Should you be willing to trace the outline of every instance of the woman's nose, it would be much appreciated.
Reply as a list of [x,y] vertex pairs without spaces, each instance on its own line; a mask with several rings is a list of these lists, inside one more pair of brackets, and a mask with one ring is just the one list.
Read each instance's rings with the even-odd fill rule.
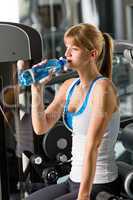
[[65,57],[67,57],[67,49],[65,52]]
[[66,49],[65,54],[66,57],[71,55],[71,50],[70,49]]

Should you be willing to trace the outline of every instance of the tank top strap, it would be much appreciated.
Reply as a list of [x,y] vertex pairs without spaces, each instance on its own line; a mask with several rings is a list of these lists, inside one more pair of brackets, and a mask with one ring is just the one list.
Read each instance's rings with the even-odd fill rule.
[[83,107],[85,110],[85,106],[86,107],[89,100],[91,96],[93,90],[98,80],[99,80],[107,79],[108,78],[101,75],[97,77],[95,78],[97,79],[94,79],[91,85],[86,97],[84,102]]
[[94,80],[91,85],[86,97],[85,101],[89,101],[87,100],[89,99],[94,88],[98,80],[101,80],[108,79],[108,78],[101,75],[99,76],[95,79]]

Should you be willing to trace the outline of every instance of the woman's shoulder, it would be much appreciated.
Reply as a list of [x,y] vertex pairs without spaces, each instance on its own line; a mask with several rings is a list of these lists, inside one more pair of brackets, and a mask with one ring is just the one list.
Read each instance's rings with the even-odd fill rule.
[[93,93],[93,97],[94,99],[98,99],[98,101],[102,101],[105,102],[111,109],[111,105],[113,107],[118,107],[119,102],[118,97],[118,92],[116,87],[112,81],[113,80],[111,80],[107,78],[99,80],[98,80],[96,85],[95,86]]
[[118,95],[117,89],[113,83],[112,80],[111,80],[107,78],[103,79],[101,79],[97,80],[97,81],[93,90],[92,94],[92,98],[96,99],[100,98],[100,99],[102,98],[107,100],[107,98],[109,102],[114,101]]
[[65,88],[68,89],[69,87],[70,86],[78,80],[78,78],[70,78],[72,79],[68,79],[65,81],[64,82],[61,87],[65,89]]
[[100,90],[99,89],[104,91],[108,90],[112,90],[111,89],[115,91],[116,93],[117,89],[112,80],[108,78],[104,77],[101,79],[97,80],[97,82],[96,87],[95,85],[96,90]]
[[[119,103],[118,97],[115,86],[113,84],[112,80],[111,80],[107,78],[105,79],[98,80],[96,85],[95,86],[94,91],[93,89],[91,100],[92,100],[92,104],[98,105],[102,104],[101,105],[100,107],[106,110],[106,112],[110,112],[111,111],[112,113],[117,110]],[[96,105],[95,107],[97,107]]]
[[62,96],[63,97],[64,96],[65,97],[67,92],[70,87],[76,80],[76,78],[72,78],[70,79],[66,79],[68,80],[64,81],[64,84],[63,82],[59,88],[58,95]]

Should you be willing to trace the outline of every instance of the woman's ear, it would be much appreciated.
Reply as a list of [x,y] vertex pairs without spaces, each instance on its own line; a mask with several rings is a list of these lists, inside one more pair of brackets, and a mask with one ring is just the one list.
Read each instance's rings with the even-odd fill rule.
[[97,59],[98,53],[99,52],[95,49],[93,49],[92,51],[91,49],[90,55],[91,53],[91,57],[94,59]]

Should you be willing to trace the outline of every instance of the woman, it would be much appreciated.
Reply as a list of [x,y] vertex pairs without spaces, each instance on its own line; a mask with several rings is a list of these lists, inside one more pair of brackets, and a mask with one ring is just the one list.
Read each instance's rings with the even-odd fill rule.
[[51,75],[44,79],[42,84],[32,85],[32,120],[34,129],[37,135],[46,133],[50,128],[54,126],[63,113],[64,122],[68,128],[72,130],[73,135],[72,156],[72,168],[68,179],[66,182],[46,187],[30,195],[28,199],[43,200],[90,200],[94,200],[97,195],[100,191],[106,191],[111,192],[117,195],[119,192],[119,179],[117,166],[115,162],[114,147],[117,139],[119,128],[120,119],[119,108],[119,102],[117,96],[117,92],[111,80],[112,54],[112,39],[108,34],[103,33],[94,26],[93,25],[81,23],[81,24],[76,25],[69,28],[64,35],[64,41],[66,48],[65,56],[70,67],[78,72],[79,78],[67,80],[63,83],[53,101],[45,110],[43,100],[43,92],[45,84],[50,80]]

